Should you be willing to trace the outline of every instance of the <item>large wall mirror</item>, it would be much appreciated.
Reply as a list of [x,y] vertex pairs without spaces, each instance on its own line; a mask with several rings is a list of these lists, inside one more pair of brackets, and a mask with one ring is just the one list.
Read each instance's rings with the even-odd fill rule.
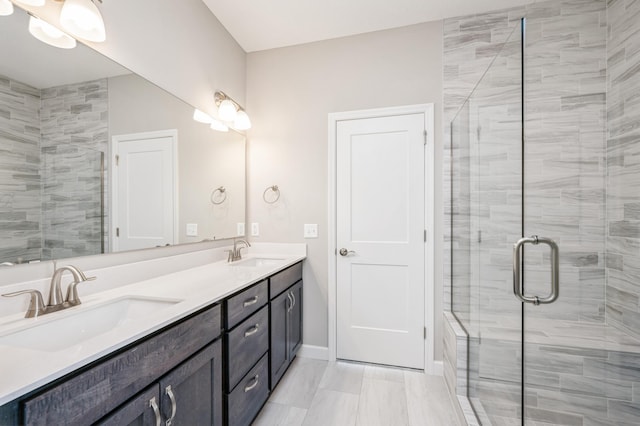
[[227,238],[237,235],[238,225],[245,222],[245,137],[235,132],[218,132],[193,120],[193,107],[80,43],[74,49],[59,49],[43,43],[28,34],[28,14],[17,8],[11,16],[0,16],[0,115],[0,263],[18,263],[74,257],[126,250]]

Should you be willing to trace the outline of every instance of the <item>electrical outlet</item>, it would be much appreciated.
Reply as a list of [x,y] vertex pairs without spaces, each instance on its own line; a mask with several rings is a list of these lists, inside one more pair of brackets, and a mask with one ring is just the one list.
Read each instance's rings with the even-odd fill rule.
[[252,223],[251,226],[251,235],[254,236],[259,236],[260,231],[259,230],[259,223]]
[[304,238],[318,238],[318,225],[316,224],[304,224]]
[[198,224],[195,224],[191,223],[186,225],[186,236],[196,237],[198,234]]
[[244,236],[245,234],[245,223],[237,223],[237,236]]

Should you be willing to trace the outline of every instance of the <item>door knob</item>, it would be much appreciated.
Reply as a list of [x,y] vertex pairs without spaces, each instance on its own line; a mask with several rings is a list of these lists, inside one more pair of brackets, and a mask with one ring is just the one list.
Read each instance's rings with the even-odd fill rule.
[[342,248],[339,250],[339,254],[342,256],[348,256],[350,254],[355,254],[355,251],[349,250],[346,249],[346,248]]

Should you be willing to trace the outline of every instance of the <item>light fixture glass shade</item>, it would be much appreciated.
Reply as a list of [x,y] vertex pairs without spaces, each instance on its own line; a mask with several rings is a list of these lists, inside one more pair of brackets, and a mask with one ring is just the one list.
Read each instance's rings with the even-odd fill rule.
[[193,119],[198,122],[208,124],[212,123],[212,117],[207,114],[199,109],[194,109]]
[[76,37],[96,42],[101,42],[105,41],[106,37],[104,22],[101,13],[95,4],[90,0],[65,0],[60,15],[60,22],[63,28]]
[[19,4],[20,3],[25,5],[34,6],[42,6],[45,4],[45,0],[17,0]]
[[8,16],[12,14],[14,10],[13,5],[9,0],[0,0],[0,16]]
[[229,131],[229,127],[223,123],[217,120],[213,119],[211,122],[210,128],[217,131],[223,132],[227,132]]
[[234,103],[228,99],[224,99],[220,104],[218,108],[218,118],[223,121],[227,121],[231,122],[235,120],[237,113],[238,112]]
[[242,110],[238,111],[238,112],[234,121],[234,128],[238,130],[247,130],[251,128],[251,123],[249,118],[245,111]]
[[30,16],[28,28],[30,33],[36,38],[41,41],[52,46],[65,49],[71,49],[76,47],[76,40],[50,24],[36,17]]

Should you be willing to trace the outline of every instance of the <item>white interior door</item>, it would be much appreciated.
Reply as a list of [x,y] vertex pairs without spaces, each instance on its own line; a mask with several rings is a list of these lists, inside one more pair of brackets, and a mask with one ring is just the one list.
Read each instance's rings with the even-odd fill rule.
[[395,116],[339,121],[337,125],[336,168],[336,231],[337,252],[336,271],[337,320],[336,329],[337,358],[420,369],[424,368],[425,234],[425,114],[409,114]]
[[176,204],[176,166],[175,155],[177,132],[173,131],[115,136],[113,146],[113,179],[112,191],[113,213],[112,220],[113,250],[118,251],[137,249],[174,244],[176,236],[175,227],[177,217]]

